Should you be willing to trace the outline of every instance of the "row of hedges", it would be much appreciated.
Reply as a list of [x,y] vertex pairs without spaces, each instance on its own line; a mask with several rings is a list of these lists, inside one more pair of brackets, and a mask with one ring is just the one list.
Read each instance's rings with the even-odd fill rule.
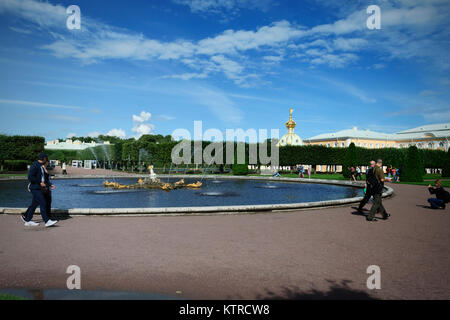
[[[298,164],[321,165],[342,165],[345,169],[351,166],[366,165],[372,160],[383,159],[385,165],[397,167],[403,165],[407,157],[408,149],[382,148],[384,149],[368,149],[357,147],[353,144],[347,148],[331,148],[323,146],[288,146],[279,148],[280,166],[294,166]],[[171,151],[178,142],[171,142],[157,143],[131,139],[118,141],[113,145],[106,145],[80,151],[47,151],[51,159],[62,160],[68,161],[73,159],[84,160],[96,159],[103,161],[111,161],[125,163],[137,163],[140,161],[151,163],[158,167],[170,166],[171,162]],[[448,153],[438,150],[430,150],[418,149],[419,158],[425,168],[443,168],[449,163],[448,158]],[[191,163],[194,163],[193,146],[194,142],[191,142]],[[203,149],[211,143],[203,141],[202,144]],[[250,144],[245,145],[247,156]],[[224,147],[224,161],[226,158],[226,153]],[[248,162],[248,155],[245,160]],[[270,152],[270,145],[268,148]]]
[[[415,149],[397,149],[393,148],[373,149],[366,149],[352,145],[347,148],[331,148],[323,146],[286,146],[279,149],[280,166],[294,166],[298,164],[321,165],[342,165],[344,169],[344,176],[349,174],[347,168],[351,166],[366,165],[372,160],[383,159],[385,165],[397,167],[403,166],[412,167],[417,164],[417,168],[442,168],[445,176],[450,176],[450,168],[449,153],[437,150]],[[46,150],[50,159],[64,161],[68,163],[75,159],[80,160],[88,160],[95,159],[105,163],[113,162],[117,166],[135,166],[140,162],[151,163],[157,167],[170,167],[172,162],[171,156],[172,150],[178,142],[172,141],[169,136],[151,135],[144,135],[139,139],[121,139],[114,137],[101,137],[113,143],[109,145],[104,145],[80,151],[66,150]],[[0,135],[0,162],[4,166],[7,160],[20,160],[30,162],[35,159],[36,155],[44,149],[44,138],[32,136],[12,136]],[[191,141],[191,164],[194,160],[194,143],[201,143],[203,151],[211,142],[204,141],[197,142]],[[235,172],[239,174],[246,174],[245,165],[236,165],[236,157],[234,153]],[[24,162],[17,163],[10,162],[7,169],[22,170]],[[250,154],[249,149],[253,146],[245,144],[246,155]],[[223,160],[226,160],[226,150],[224,142]],[[270,154],[270,140],[267,144],[268,154]],[[236,154],[237,146],[236,142],[234,148]],[[246,163],[248,163],[248,156],[246,156]],[[410,150],[415,150],[411,155]]]
[[44,144],[45,140],[43,137],[33,136],[14,136],[0,135],[0,171],[6,170],[11,171],[22,171],[27,170],[27,166],[31,161],[35,160],[37,155],[44,150]]
[[45,140],[43,137],[33,136],[14,136],[0,135],[0,161],[4,162],[6,160],[24,160],[31,161],[35,159],[38,154],[44,150],[44,144]]
[[[297,164],[326,165],[344,165],[349,164],[349,159],[346,159],[347,151],[350,147],[346,148],[331,148],[323,146],[288,146],[280,148],[280,164],[293,166]],[[372,160],[383,159],[385,165],[397,167],[401,166],[404,162],[407,155],[408,149],[385,148],[379,149],[369,149],[352,146],[351,165],[367,165]],[[418,149],[423,166],[427,168],[443,168],[448,162],[448,155],[445,151],[435,150]]]

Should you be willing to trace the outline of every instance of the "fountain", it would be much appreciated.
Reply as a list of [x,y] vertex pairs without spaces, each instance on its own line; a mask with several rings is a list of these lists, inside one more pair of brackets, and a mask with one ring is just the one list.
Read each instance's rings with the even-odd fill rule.
[[196,183],[186,184],[185,185],[184,178],[174,183],[165,182],[161,182],[160,180],[154,172],[153,165],[149,165],[149,176],[143,179],[139,178],[136,184],[132,184],[128,185],[122,184],[112,181],[105,180],[103,184],[106,188],[107,187],[119,190],[124,189],[160,189],[166,191],[183,188],[193,188],[197,189],[202,187],[202,182],[198,181]]

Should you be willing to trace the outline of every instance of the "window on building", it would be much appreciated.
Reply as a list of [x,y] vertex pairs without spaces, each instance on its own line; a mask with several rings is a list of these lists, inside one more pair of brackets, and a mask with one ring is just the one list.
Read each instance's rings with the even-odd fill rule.
[[433,149],[433,143],[428,143],[428,147],[429,149]]
[[330,147],[331,146],[329,142],[327,145],[327,147]]
[[379,144],[377,142],[376,147],[377,148],[379,148]]
[[364,147],[367,148],[367,143],[364,143]]
[[383,149],[385,146],[384,142],[381,146]]
[[444,143],[442,142],[440,142],[439,145],[439,147],[443,148],[444,147]]
[[371,142],[369,146],[371,148],[373,148],[373,144]]
[[357,146],[360,147],[361,147],[361,142],[358,142]]
[[338,143],[336,141],[334,144],[334,147],[337,147],[338,145]]
[[341,144],[341,147],[345,147],[345,143],[343,141]]

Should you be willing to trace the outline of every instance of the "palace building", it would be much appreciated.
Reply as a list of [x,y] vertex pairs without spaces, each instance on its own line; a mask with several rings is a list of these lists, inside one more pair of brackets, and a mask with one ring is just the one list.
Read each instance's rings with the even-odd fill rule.
[[304,140],[304,143],[310,145],[321,145],[329,147],[347,147],[353,142],[357,147],[372,148],[405,148],[414,145],[422,149],[430,149],[447,151],[449,147],[450,131],[450,123],[427,125],[391,134],[381,133],[368,130],[359,130],[357,127],[332,133],[324,133]]

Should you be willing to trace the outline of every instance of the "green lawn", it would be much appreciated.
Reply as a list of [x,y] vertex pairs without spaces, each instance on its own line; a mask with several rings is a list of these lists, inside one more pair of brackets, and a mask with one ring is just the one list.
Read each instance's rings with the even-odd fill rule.
[[0,174],[0,177],[24,177],[28,175],[25,173],[9,174],[11,173],[6,174],[2,174],[4,173]]
[[[338,173],[332,173],[330,174],[311,174],[311,178],[314,179],[321,179],[340,180],[346,180],[348,179],[344,178],[342,174]],[[299,177],[298,173],[294,173],[292,174],[281,174],[282,177],[294,178],[298,178]],[[306,173],[303,177],[308,178],[307,174]]]
[[[404,184],[419,185],[426,186],[430,185],[434,186],[434,181],[424,181],[422,182],[400,182],[400,184]],[[441,181],[444,188],[450,188],[450,181],[448,180],[445,180]]]
[[13,295],[9,294],[1,294],[0,292],[0,300],[29,300],[23,297]]

